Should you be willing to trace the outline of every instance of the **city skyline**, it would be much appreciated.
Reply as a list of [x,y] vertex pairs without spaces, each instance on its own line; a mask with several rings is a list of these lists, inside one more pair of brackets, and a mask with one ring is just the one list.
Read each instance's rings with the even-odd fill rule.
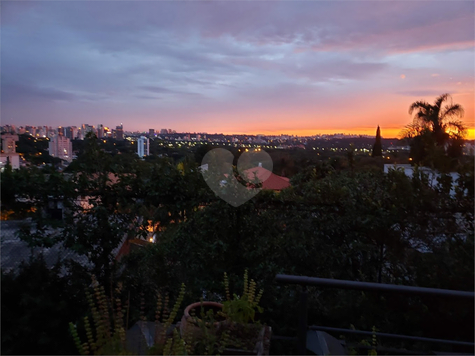
[[218,132],[226,134],[284,134],[305,135],[340,133],[374,135],[378,124],[384,137],[396,137],[402,128],[412,120],[407,110],[412,102],[422,99],[432,103],[436,96],[448,92],[465,110],[464,121],[469,128],[469,138],[474,139],[474,2],[335,2],[138,2],[39,2],[2,2],[2,34],[2,125],[46,124],[50,126],[77,126],[82,122],[100,123],[113,128],[121,122],[126,126],[143,132],[151,128],[173,127],[178,132]]
[[[126,130],[122,124],[115,128],[106,126],[102,124],[93,125],[87,124],[83,124],[67,126],[33,125],[9,125],[11,124],[0,125],[0,131],[3,133],[24,134],[28,134],[35,137],[43,138],[67,135],[68,130],[72,130],[73,136],[68,138],[78,138],[79,132],[82,140],[87,132],[91,131],[101,138],[107,135],[114,134],[120,128],[122,135],[126,134],[134,136],[139,135],[155,136],[156,137],[171,134],[175,135],[179,134],[198,135],[203,134],[208,135],[223,135],[230,136],[234,135],[241,136],[259,136],[276,137],[280,136],[299,137],[337,136],[347,136],[376,137],[372,135],[338,132],[322,133],[321,131],[311,135],[293,135],[285,132],[277,135],[259,133],[255,134],[245,133],[231,133],[215,132],[193,131],[179,131],[169,128],[150,128],[147,130],[133,130],[135,129]],[[388,138],[397,138],[391,137],[385,136]]]

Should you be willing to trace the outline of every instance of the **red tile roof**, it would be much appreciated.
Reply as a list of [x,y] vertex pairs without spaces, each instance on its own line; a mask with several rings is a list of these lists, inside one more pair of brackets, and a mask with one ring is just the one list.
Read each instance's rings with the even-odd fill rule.
[[262,189],[275,190],[279,191],[290,186],[289,178],[279,176],[262,167],[254,167],[243,172],[247,175],[249,181],[256,178],[262,182]]
[[151,242],[145,240],[137,239],[126,239],[123,243],[116,255],[116,260],[118,261],[124,256],[129,254],[131,250],[135,250],[137,248],[141,246],[145,246],[151,243]]

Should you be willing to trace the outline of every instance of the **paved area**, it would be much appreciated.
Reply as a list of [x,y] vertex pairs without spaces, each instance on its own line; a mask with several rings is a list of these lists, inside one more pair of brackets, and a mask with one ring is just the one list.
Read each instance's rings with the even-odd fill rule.
[[49,267],[53,267],[59,260],[66,260],[70,259],[83,264],[87,264],[87,258],[84,256],[80,256],[59,243],[50,248],[45,248],[37,247],[33,248],[29,247],[27,243],[21,240],[18,236],[18,232],[21,226],[28,222],[24,221],[1,221],[0,226],[1,248],[1,266],[2,270],[7,271],[16,270],[20,265],[22,261],[28,261],[30,257],[43,254],[46,263]]

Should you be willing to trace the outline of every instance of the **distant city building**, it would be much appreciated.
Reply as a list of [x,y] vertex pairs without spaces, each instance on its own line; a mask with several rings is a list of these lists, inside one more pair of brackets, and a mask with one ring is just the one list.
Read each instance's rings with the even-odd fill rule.
[[72,160],[72,143],[69,138],[62,136],[56,136],[50,140],[49,145],[49,153],[51,156],[59,158],[66,161],[71,162]]
[[103,138],[104,136],[105,131],[104,130],[104,126],[101,124],[100,123],[97,127],[97,137],[99,138]]
[[8,162],[12,167],[14,169],[20,169],[20,158],[18,153],[16,153],[16,141],[18,141],[18,135],[8,134],[2,134],[2,151],[0,154],[0,167],[2,171],[4,167]]
[[15,126],[9,125],[4,125],[3,127],[2,125],[2,129],[1,131],[5,133],[16,133],[15,128]]
[[29,134],[30,135],[35,136],[36,132],[37,131],[35,127],[29,126],[25,126],[25,134]]
[[94,132],[94,126],[87,124],[83,124],[81,128],[82,136],[84,138],[86,137],[87,133],[92,132]]
[[71,140],[76,139],[77,137],[78,131],[77,127],[73,126],[70,126],[65,128],[65,137]]
[[120,126],[116,126],[115,134],[116,132],[115,138],[118,140],[123,140],[124,138],[124,134],[123,127],[122,123]]
[[149,129],[149,137],[154,137],[155,134],[155,130],[153,129]]
[[14,142],[18,141],[18,135],[7,134],[3,134],[5,135],[2,135],[2,149],[3,153],[9,154],[10,153],[16,153],[16,143]]
[[104,127],[104,134],[103,138],[110,138],[114,137],[112,135],[112,130],[107,127]]
[[45,127],[46,129],[46,137],[50,137],[51,138],[55,136],[55,130],[50,127]]
[[410,151],[410,146],[391,146],[389,147],[388,147],[386,151]]
[[145,156],[149,156],[149,138],[147,138],[143,136],[142,136],[138,139],[137,144],[137,153],[140,158],[142,158]]

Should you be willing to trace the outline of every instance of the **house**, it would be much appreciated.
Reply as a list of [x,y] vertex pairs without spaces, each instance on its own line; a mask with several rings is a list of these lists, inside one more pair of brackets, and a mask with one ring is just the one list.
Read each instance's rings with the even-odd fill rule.
[[[246,177],[246,181],[251,182],[257,180],[262,183],[262,189],[267,190],[281,191],[283,189],[290,187],[290,183],[289,178],[280,176],[275,174],[268,170],[262,167],[262,163],[259,163],[259,166],[248,169],[243,172]],[[209,165],[205,164],[199,167],[200,172],[208,171]],[[221,186],[226,185],[226,180],[221,181]],[[226,173],[223,178],[227,177]]]
[[140,239],[129,239],[125,238],[122,243],[115,256],[116,261],[120,261],[122,257],[127,255],[131,252],[141,248],[153,242],[149,241]]
[[290,183],[289,178],[280,176],[275,174],[259,165],[258,167],[254,167],[244,171],[243,173],[246,175],[248,181],[252,181],[252,180],[256,179],[262,183],[262,189],[267,190],[281,191],[283,189],[290,187]]
[[[384,164],[384,173],[388,173],[390,169],[391,170],[399,170],[403,171],[408,178],[412,178],[416,169],[415,167],[408,164]],[[418,170],[427,176],[429,180],[432,187],[439,185],[438,179],[441,177],[441,173],[426,167],[418,167]],[[455,194],[455,189],[457,186],[457,182],[460,176],[458,172],[451,172],[447,174],[452,178],[452,188],[449,195],[454,196]]]

